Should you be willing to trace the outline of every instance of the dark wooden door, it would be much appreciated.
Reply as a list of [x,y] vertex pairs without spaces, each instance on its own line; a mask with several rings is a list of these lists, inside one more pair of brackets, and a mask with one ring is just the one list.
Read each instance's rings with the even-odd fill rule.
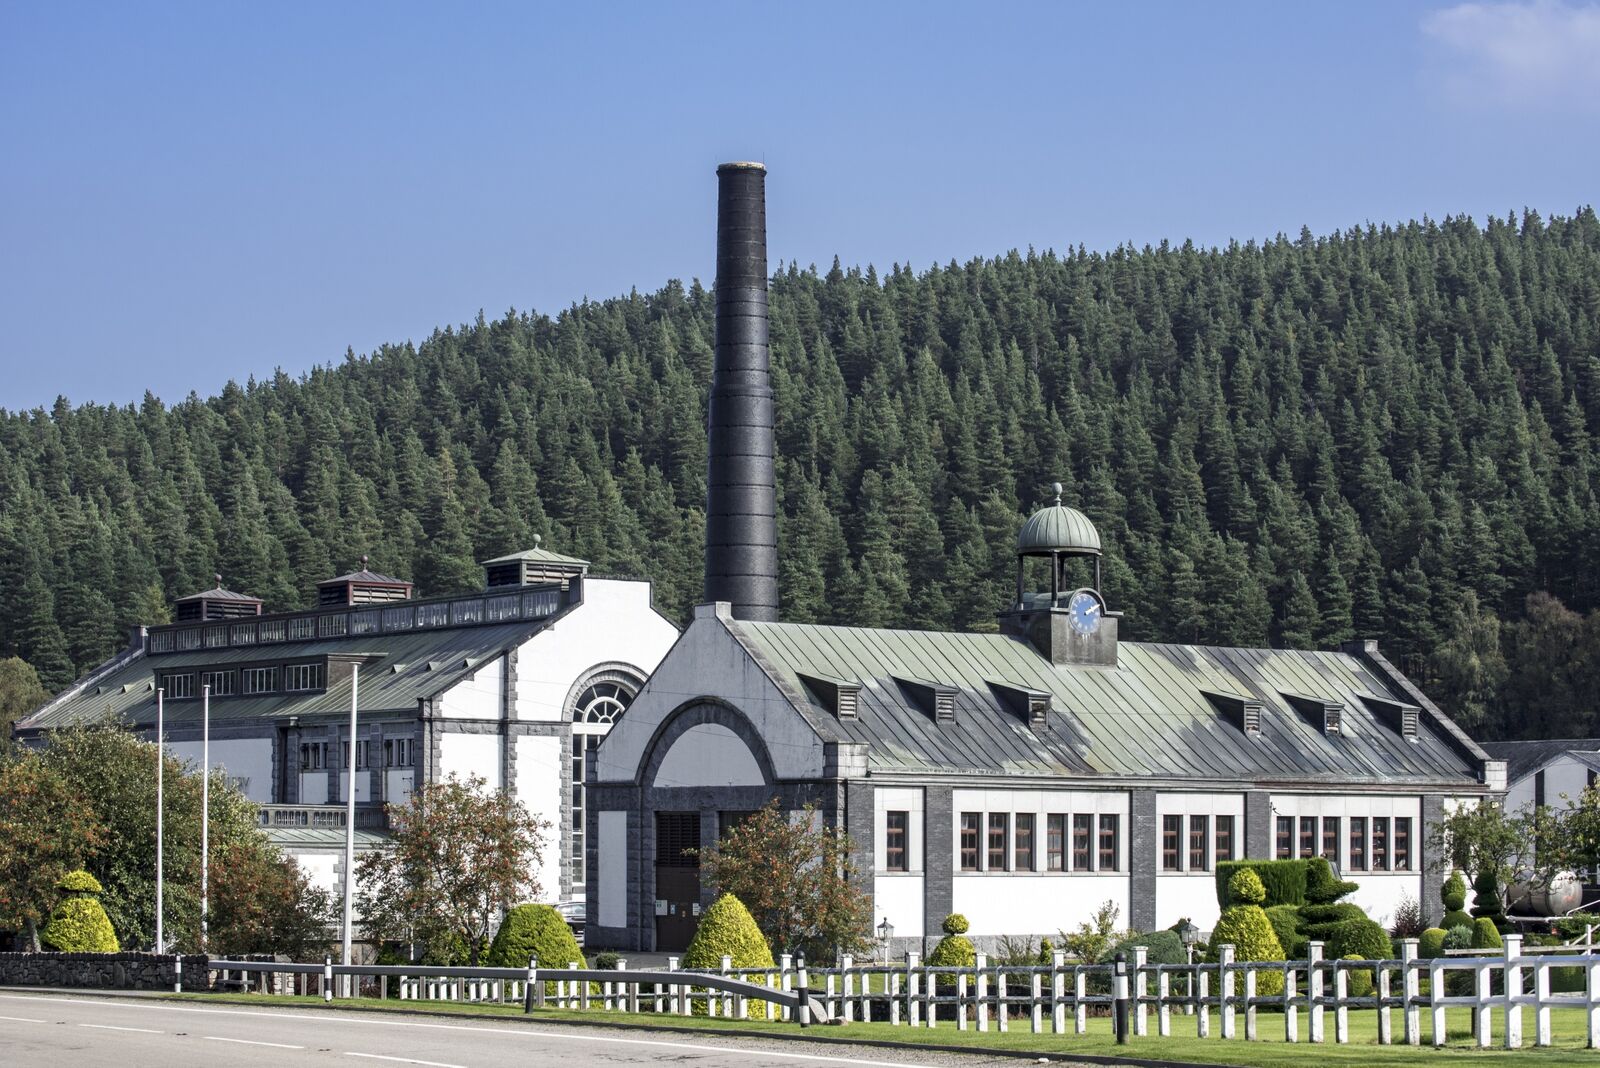
[[656,817],[656,860],[655,864],[656,922],[656,950],[662,952],[677,952],[686,949],[697,928],[700,908],[700,877],[698,856],[690,852],[700,848],[700,814],[696,812],[657,812]]

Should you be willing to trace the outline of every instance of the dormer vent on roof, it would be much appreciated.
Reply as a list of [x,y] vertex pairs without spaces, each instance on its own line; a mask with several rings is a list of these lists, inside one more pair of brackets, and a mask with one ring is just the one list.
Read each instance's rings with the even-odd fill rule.
[[1368,694],[1358,694],[1360,701],[1381,721],[1385,723],[1406,739],[1414,741],[1418,738],[1419,728],[1420,706]]
[[413,586],[411,582],[371,571],[368,567],[369,557],[362,556],[360,570],[318,582],[318,606],[326,606],[371,604],[407,600],[412,596]]
[[1203,696],[1221,713],[1228,718],[1247,736],[1259,736],[1261,732],[1264,707],[1263,703],[1256,699],[1237,695],[1210,691],[1202,691]]
[[565,590],[573,580],[586,574],[590,565],[588,561],[556,553],[541,547],[542,537],[533,535],[534,548],[485,561],[481,564],[485,574],[485,589],[492,590],[521,586],[559,585]]
[[812,696],[839,720],[855,720],[858,716],[860,683],[823,676],[802,673],[799,677]]
[[894,680],[912,702],[937,723],[953,723],[955,719],[954,699],[958,690],[954,687],[922,680],[895,676]]
[[1343,703],[1299,694],[1283,693],[1282,695],[1307,721],[1330,737],[1343,735],[1342,721],[1344,709]]
[[216,587],[177,599],[174,603],[174,617],[176,622],[235,619],[261,615],[263,603],[261,599],[227,590],[222,585],[222,575],[214,575]]
[[994,692],[1001,705],[1031,727],[1039,728],[1047,725],[1047,716],[1052,704],[1052,695],[1047,692],[1002,681],[988,680],[988,684]]

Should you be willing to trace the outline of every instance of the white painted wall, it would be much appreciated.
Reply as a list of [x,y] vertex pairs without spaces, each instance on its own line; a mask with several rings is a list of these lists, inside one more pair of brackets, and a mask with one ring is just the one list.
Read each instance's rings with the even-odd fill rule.
[[514,787],[517,797],[535,818],[548,822],[541,851],[541,865],[534,874],[540,884],[542,900],[554,901],[559,896],[561,867],[570,843],[562,819],[561,774],[562,761],[566,758],[565,739],[558,736],[521,736],[516,738],[516,780]]
[[598,870],[596,874],[599,889],[596,922],[599,926],[620,927],[626,926],[627,876],[627,812],[618,810],[607,810],[598,812]]
[[342,854],[326,850],[302,850],[287,846],[282,852],[294,859],[313,884],[337,896],[343,893],[338,870],[342,867]]
[[[361,803],[371,801],[371,777],[367,768],[358,769],[356,780],[356,802]],[[348,770],[342,770],[339,774],[338,796],[335,800],[342,803],[346,800],[349,778]]]
[[448,779],[452,774],[464,781],[474,774],[483,778],[491,791],[501,788],[501,764],[500,746],[502,739],[497,735],[476,735],[444,733],[439,736],[440,768],[441,778]]
[[885,918],[892,924],[898,937],[917,937],[925,933],[925,880],[923,874],[881,873],[874,878],[874,927]]
[[538,633],[522,646],[518,655],[516,719],[558,722],[566,716],[565,703],[573,686],[598,665],[613,663],[624,665],[642,680],[648,677],[680,635],[676,627],[650,606],[650,585],[645,582],[601,579],[584,579],[584,602],[579,608]]
[[1010,934],[1052,934],[1060,930],[1071,930],[1089,919],[1107,899],[1119,907],[1119,922],[1125,925],[1130,912],[1129,903],[1130,880],[1126,872],[1113,875],[966,873],[953,876],[953,909],[968,918],[971,936],[996,936]]
[[762,786],[764,780],[759,764],[742,739],[727,727],[713,723],[703,723],[690,728],[676,739],[659,766],[653,785],[660,787],[691,787]]
[[504,656],[483,662],[475,671],[445,691],[440,699],[439,714],[445,718],[499,720],[503,715]]
[[[1564,810],[1569,801],[1576,801],[1588,785],[1589,768],[1570,756],[1562,755],[1545,766],[1545,805]],[[1527,781],[1531,800],[1533,780],[1531,775]]]
[[329,776],[325,770],[315,772],[300,772],[299,779],[298,803],[305,805],[319,805],[329,803]]
[[[210,761],[213,768],[221,766],[230,779],[241,780],[240,789],[252,802],[271,803],[273,785],[272,742],[270,738],[248,739],[221,739],[213,738],[210,743]],[[202,741],[167,742],[167,750],[181,760],[193,765],[197,769],[201,766]]]
[[396,804],[404,804],[408,802],[414,787],[415,771],[411,768],[396,768],[386,770],[385,797],[387,803]]

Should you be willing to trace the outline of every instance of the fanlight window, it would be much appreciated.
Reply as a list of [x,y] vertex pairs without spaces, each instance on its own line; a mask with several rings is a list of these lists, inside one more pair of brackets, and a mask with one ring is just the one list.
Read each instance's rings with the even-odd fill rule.
[[569,862],[573,887],[581,887],[585,880],[585,786],[586,768],[592,760],[601,738],[607,733],[633,700],[637,688],[627,683],[611,681],[593,683],[579,695],[573,706],[573,729],[571,759],[572,771],[572,823]]
[[577,723],[611,725],[634,698],[632,689],[616,682],[602,682],[588,687],[579,697],[574,707],[573,720]]

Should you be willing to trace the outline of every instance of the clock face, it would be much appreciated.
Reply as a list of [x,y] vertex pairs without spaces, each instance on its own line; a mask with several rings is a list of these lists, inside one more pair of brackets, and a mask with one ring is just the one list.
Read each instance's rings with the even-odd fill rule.
[[1097,631],[1101,621],[1102,604],[1094,595],[1086,591],[1077,591],[1071,598],[1068,604],[1069,616],[1069,624],[1076,633],[1090,635]]

